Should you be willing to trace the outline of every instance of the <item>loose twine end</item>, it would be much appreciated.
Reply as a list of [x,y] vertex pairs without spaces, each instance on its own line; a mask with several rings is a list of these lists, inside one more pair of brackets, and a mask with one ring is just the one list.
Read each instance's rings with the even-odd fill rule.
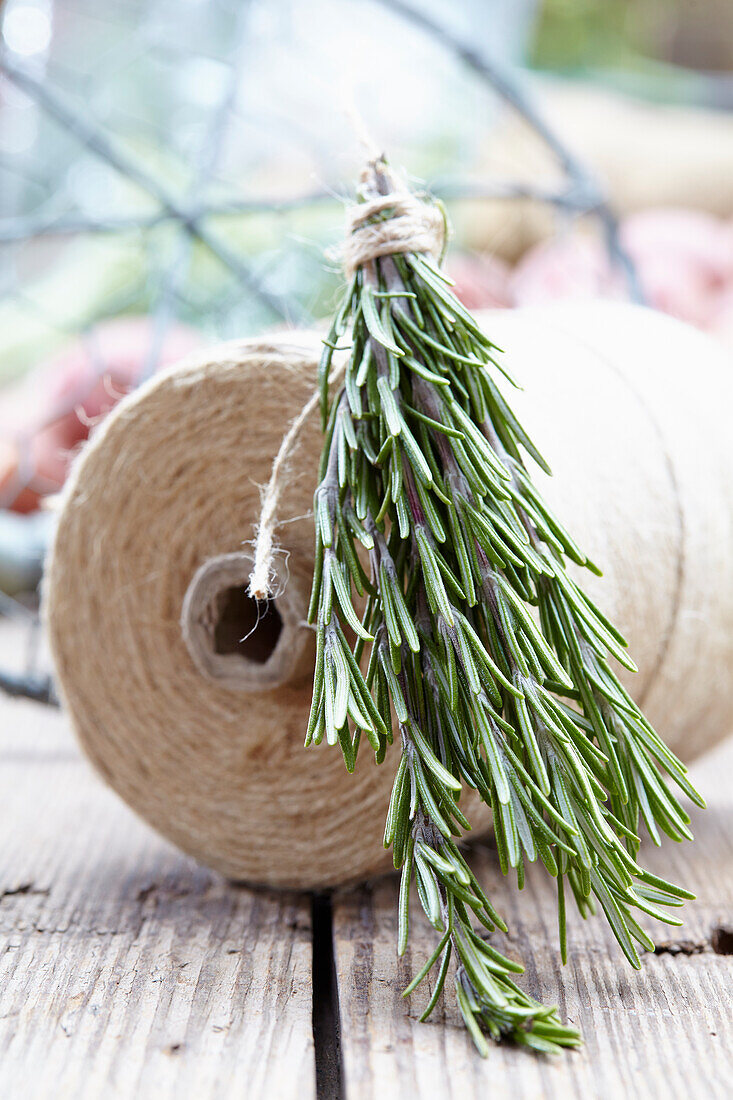
[[[346,237],[338,255],[349,280],[358,268],[383,256],[408,253],[426,253],[436,258],[442,255],[446,238],[446,221],[441,209],[434,204],[420,200],[388,167],[383,156],[371,158],[361,175],[361,192],[365,201],[353,204],[347,210]],[[316,409],[320,397],[316,391],[306,403],[285,434],[273,463],[270,479],[262,495],[260,518],[256,530],[253,568],[249,579],[248,594],[257,601],[271,598],[274,579],[275,534],[278,526],[278,510],[287,480],[289,463],[307,419]],[[331,375],[331,384],[344,371],[343,363]]]
[[281,443],[274,460],[269,481],[262,495],[260,518],[256,532],[253,568],[249,578],[248,594],[259,602],[271,598],[275,572],[274,568],[275,534],[278,524],[278,510],[287,479],[289,462],[307,419],[318,407],[319,393],[315,391],[292,422]]

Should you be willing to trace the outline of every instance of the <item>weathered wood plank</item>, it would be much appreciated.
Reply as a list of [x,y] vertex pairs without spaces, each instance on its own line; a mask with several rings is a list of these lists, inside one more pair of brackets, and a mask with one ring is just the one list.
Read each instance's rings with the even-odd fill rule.
[[32,704],[0,700],[0,1095],[9,1098],[148,1098],[306,1098],[315,1096],[312,1030],[310,910],[307,899],[237,888],[199,867],[157,838],[100,784],[80,757],[63,716]]
[[526,985],[538,998],[560,1004],[563,1016],[582,1028],[586,1044],[580,1052],[544,1059],[505,1046],[493,1048],[486,1062],[475,1055],[448,992],[448,1008],[439,1007],[429,1023],[419,1024],[420,992],[407,1003],[399,994],[434,946],[433,932],[413,908],[410,949],[402,961],[396,959],[396,884],[392,878],[340,897],[334,907],[334,937],[340,1001],[342,1056],[347,1100],[404,1100],[409,1097],[474,1098],[565,1098],[729,1097],[733,1092],[733,957],[713,953],[710,929],[733,922],[733,740],[694,769],[694,776],[709,801],[708,811],[694,814],[696,844],[647,850],[647,862],[655,871],[697,891],[697,901],[686,905],[684,929],[647,925],[657,940],[692,941],[697,954],[644,954],[641,972],[629,969],[602,919],[585,922],[569,913],[570,962],[564,970],[558,962],[554,884],[542,869],[533,868],[523,894],[501,876],[493,853],[487,848],[474,854],[475,865],[512,930],[506,949],[527,964]]

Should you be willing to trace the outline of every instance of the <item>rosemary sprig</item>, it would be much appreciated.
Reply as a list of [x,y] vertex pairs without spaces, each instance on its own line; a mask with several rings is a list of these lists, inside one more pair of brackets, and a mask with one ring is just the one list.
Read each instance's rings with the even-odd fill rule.
[[[414,882],[423,908],[439,937],[435,951],[405,991],[411,993],[435,966],[439,972],[424,1018],[433,1010],[454,957],[457,1005],[480,1052],[487,1053],[486,1034],[547,1051],[578,1044],[580,1035],[519,989],[511,976],[523,969],[493,948],[474,926],[506,930],[455,843],[471,827],[458,804],[463,787],[474,788],[492,811],[501,869],[523,883],[526,861],[540,860],[557,880],[561,952],[566,961],[565,884],[585,917],[600,904],[628,961],[639,968],[637,946],[654,947],[636,919],[639,911],[678,924],[666,911],[693,895],[647,872],[637,861],[641,820],[657,845],[660,829],[675,840],[691,837],[688,816],[668,787],[668,777],[701,806],[682,764],[665,746],[615,676],[610,658],[633,670],[624,640],[567,573],[567,560],[598,572],[546,506],[523,461],[522,451],[549,473],[547,465],[509,407],[496,378],[503,370],[496,348],[453,294],[445,276],[426,253],[405,252],[368,259],[356,269],[325,343],[320,370],[325,438],[319,485],[315,495],[316,565],[309,616],[317,625],[317,661],[306,743],[340,744],[348,769],[353,771],[362,734],[382,762],[396,721],[402,753],[388,810],[384,841],[402,872],[399,908],[399,952],[407,947],[409,890]],[[371,164],[360,198],[367,201],[394,194],[396,184],[384,160]],[[350,328],[351,347],[342,390],[332,398],[327,385],[334,350]],[[374,221],[393,216],[384,202]]]

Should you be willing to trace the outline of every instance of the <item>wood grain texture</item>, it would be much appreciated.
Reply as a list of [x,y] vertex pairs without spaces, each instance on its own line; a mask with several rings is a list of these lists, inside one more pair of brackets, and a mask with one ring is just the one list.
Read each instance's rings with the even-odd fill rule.
[[[222,1098],[281,1100],[316,1097],[312,1013],[310,904],[308,898],[236,888],[182,856],[156,837],[94,778],[75,748],[64,716],[39,706],[0,699],[0,1095],[4,1100]],[[601,920],[584,923],[570,913],[571,961],[564,971],[558,963],[554,888],[542,869],[530,875],[523,895],[500,877],[492,850],[478,849],[473,858],[513,929],[507,950],[527,963],[526,985],[583,1029],[587,1043],[581,1052],[547,1060],[499,1046],[484,1063],[475,1053],[449,999],[426,1025],[417,1021],[425,993],[404,1002],[399,993],[430,948],[432,933],[414,912],[410,952],[396,960],[395,883],[390,878],[334,901],[334,940],[339,994],[343,1092],[336,1073],[321,1078],[321,1100],[342,1095],[348,1100],[473,1100],[531,1100],[729,1097],[733,1092],[733,957],[713,953],[710,931],[733,924],[733,744],[732,740],[694,769],[710,809],[694,815],[697,843],[647,853],[652,868],[698,891],[680,931],[647,924],[657,939],[670,941],[669,952],[644,956],[640,974],[629,970]],[[319,1046],[322,1067],[337,1055],[326,1011]],[[0,625],[0,658],[5,661],[14,644]],[[317,995],[327,997],[324,974]]]
[[36,705],[0,699],[0,1093],[4,1100],[72,1100],[247,1097],[308,1100],[316,1094],[312,1032],[310,907],[307,899],[234,887],[176,852],[141,823],[94,777],[73,743],[65,717]]
[[525,986],[537,997],[560,1005],[562,1016],[581,1028],[586,1042],[581,1051],[547,1059],[504,1046],[493,1047],[487,1061],[476,1056],[453,1004],[452,988],[429,1022],[420,1025],[418,1015],[427,995],[419,991],[407,1002],[399,994],[433,948],[435,935],[413,907],[410,946],[403,960],[396,960],[396,884],[392,877],[338,898],[334,910],[334,940],[340,1004],[343,1066],[347,1100],[434,1098],[512,1100],[581,1098],[665,1098],[730,1097],[733,1093],[733,956],[716,955],[711,946],[711,930],[733,922],[733,740],[695,767],[694,776],[708,800],[708,811],[693,814],[696,844],[645,850],[650,868],[696,891],[698,899],[685,907],[685,928],[676,929],[645,922],[657,943],[688,941],[685,953],[644,954],[640,973],[629,969],[602,919],[585,922],[569,911],[570,960],[567,969],[560,966],[557,948],[555,887],[543,868],[533,868],[522,894],[500,874],[494,853],[486,848],[476,850],[473,862],[510,927],[511,937],[502,946],[526,963]]

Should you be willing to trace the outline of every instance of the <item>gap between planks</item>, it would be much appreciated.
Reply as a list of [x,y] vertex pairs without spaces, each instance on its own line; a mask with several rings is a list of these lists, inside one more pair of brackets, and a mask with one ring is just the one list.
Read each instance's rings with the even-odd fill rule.
[[581,1028],[586,1044],[580,1051],[545,1059],[507,1046],[493,1047],[485,1062],[475,1054],[456,1011],[449,979],[444,1000],[427,1023],[417,1021],[428,992],[404,1000],[400,993],[435,945],[434,933],[415,906],[411,908],[410,946],[403,960],[396,958],[396,880],[391,877],[334,898],[334,941],[340,1011],[344,1093],[348,1100],[478,1100],[489,1095],[495,1100],[563,1100],[567,1097],[604,1100],[728,1098],[733,1094],[733,957],[713,951],[714,930],[733,926],[733,739],[693,768],[693,778],[709,801],[706,812],[693,811],[694,844],[665,843],[660,851],[646,845],[644,855],[652,870],[695,891],[698,897],[683,908],[684,928],[670,928],[650,920],[643,921],[657,943],[667,941],[667,951],[643,955],[639,973],[629,968],[602,918],[583,921],[569,907],[568,922],[570,961],[565,969],[559,964],[555,885],[541,866],[531,868],[524,891],[500,875],[495,854],[487,844],[474,850],[471,861],[510,928],[510,938],[498,937],[498,946],[526,964],[525,987],[541,1000],[559,1004],[562,1016]]

